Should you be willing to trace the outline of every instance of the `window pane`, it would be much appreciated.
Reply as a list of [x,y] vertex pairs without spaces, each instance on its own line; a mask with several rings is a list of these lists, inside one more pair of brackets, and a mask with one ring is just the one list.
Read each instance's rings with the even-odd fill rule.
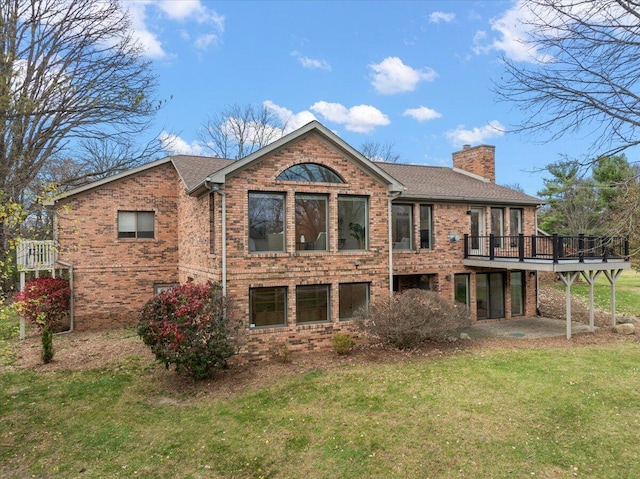
[[420,248],[426,249],[430,249],[432,246],[432,205],[420,205]]
[[498,247],[502,247],[502,236],[504,236],[504,212],[502,208],[491,208],[491,233],[495,235],[494,242],[494,246]]
[[277,178],[279,180],[312,182],[339,183],[345,183],[335,172],[322,165],[311,163],[305,163],[292,166],[280,174]]
[[368,308],[369,300],[369,283],[353,283],[349,284],[339,284],[339,320],[347,320],[352,319],[357,311],[361,308]]
[[359,197],[342,196],[338,198],[338,232],[339,236],[338,243],[339,250],[355,250],[367,248],[368,223],[367,198]]
[[511,246],[514,247],[518,245],[517,240],[515,237],[516,236],[523,232],[522,226],[523,210],[511,208],[510,211],[510,236],[514,237],[511,239]]
[[469,276],[466,274],[454,274],[455,301],[469,306]]
[[412,217],[412,205],[404,204],[394,204],[392,207],[392,233],[393,249],[398,250],[407,250],[412,249],[413,224]]
[[274,288],[256,288],[250,290],[250,305],[251,325],[256,327],[265,326],[280,326],[286,324],[286,287],[276,287]]
[[311,285],[309,286],[298,286],[296,289],[296,299],[297,323],[301,323],[329,321],[329,285]]
[[140,238],[154,238],[154,212],[137,212],[137,236]]
[[118,212],[118,238],[136,238],[136,216],[135,212]]
[[285,246],[284,215],[285,211],[285,199],[284,194],[264,193],[249,193],[249,251],[285,251]]
[[327,223],[328,205],[327,197],[315,195],[297,195],[295,208],[296,216],[296,249],[307,250],[328,250],[328,245]]
[[511,312],[512,316],[522,316],[524,313],[524,292],[523,283],[524,273],[520,272],[512,271],[510,275],[511,289]]

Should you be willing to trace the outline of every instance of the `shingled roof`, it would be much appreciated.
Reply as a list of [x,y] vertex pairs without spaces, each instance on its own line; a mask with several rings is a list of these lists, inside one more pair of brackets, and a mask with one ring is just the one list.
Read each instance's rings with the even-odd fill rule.
[[431,200],[461,201],[485,203],[487,202],[509,204],[528,205],[538,205],[543,202],[539,199],[525,194],[512,189],[479,179],[473,175],[462,173],[451,168],[420,165],[410,165],[406,164],[375,162],[384,170],[404,185],[407,189],[402,193],[401,197]]
[[235,160],[199,156],[183,155],[175,155],[170,158],[175,168],[185,185],[185,190],[190,191],[205,180],[211,174],[233,163]]

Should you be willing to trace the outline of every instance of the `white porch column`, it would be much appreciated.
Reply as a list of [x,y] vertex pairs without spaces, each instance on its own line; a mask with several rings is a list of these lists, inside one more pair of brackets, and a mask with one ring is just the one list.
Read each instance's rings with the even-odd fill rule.
[[604,273],[610,283],[610,296],[611,314],[612,326],[616,326],[615,297],[615,284],[618,278],[623,271],[621,268],[616,270],[605,270]]
[[571,286],[577,277],[579,273],[577,272],[561,272],[563,273],[558,273],[560,277],[565,285],[566,312],[566,335],[567,339],[571,339],[571,297],[570,290]]

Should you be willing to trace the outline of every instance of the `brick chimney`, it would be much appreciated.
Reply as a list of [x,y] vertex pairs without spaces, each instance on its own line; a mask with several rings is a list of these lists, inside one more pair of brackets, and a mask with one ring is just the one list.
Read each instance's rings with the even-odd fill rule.
[[495,183],[495,146],[483,145],[472,147],[469,145],[463,145],[463,150],[453,153],[453,167],[482,177],[488,179],[491,183]]

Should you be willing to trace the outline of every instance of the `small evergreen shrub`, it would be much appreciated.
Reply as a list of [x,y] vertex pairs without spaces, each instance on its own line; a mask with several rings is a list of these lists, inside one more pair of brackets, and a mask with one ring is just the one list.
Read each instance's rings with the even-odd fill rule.
[[41,342],[42,344],[41,358],[44,364],[48,364],[52,361],[54,356],[53,343],[53,331],[49,327],[45,325],[42,330]]
[[332,345],[335,352],[340,355],[347,354],[352,350],[355,345],[354,339],[350,336],[346,334],[342,333],[336,333],[332,338]]
[[367,334],[378,339],[383,343],[402,349],[408,349],[419,345],[426,340],[436,339],[446,332],[470,325],[470,317],[469,312],[465,306],[446,299],[435,292],[417,289],[412,289],[396,294],[391,298],[386,297],[377,299],[371,302],[369,311],[360,311],[356,314],[355,321],[356,325]]
[[43,278],[27,281],[25,288],[14,295],[14,309],[24,316],[25,320],[35,325],[41,330],[42,352],[41,357],[45,364],[51,362],[54,356],[53,343],[53,332],[57,330],[69,311],[71,291],[68,281],[60,278]]
[[243,342],[245,328],[238,316],[231,300],[222,295],[221,287],[217,284],[210,283],[202,285],[187,283],[161,293],[147,302],[139,318],[137,329],[138,334],[154,354],[157,360],[163,362],[167,368],[173,364],[178,372],[199,379],[210,378],[216,371],[226,367],[227,359],[237,353]]

